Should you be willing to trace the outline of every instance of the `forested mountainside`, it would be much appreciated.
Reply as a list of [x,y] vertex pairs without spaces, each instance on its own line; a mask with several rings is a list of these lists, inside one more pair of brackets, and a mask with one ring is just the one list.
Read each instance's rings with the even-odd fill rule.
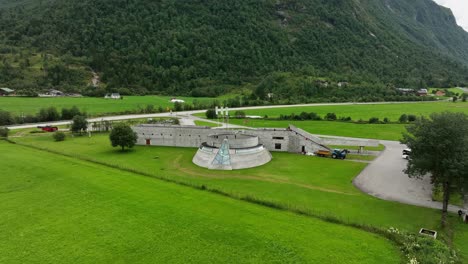
[[447,86],[468,84],[468,33],[458,27],[450,10],[439,6],[431,0],[202,0],[185,1],[165,0],[52,0],[30,1],[0,0],[0,85],[20,89],[39,89],[47,87],[61,87],[68,90],[83,90],[90,82],[92,70],[98,72],[107,89],[127,88],[136,93],[164,93],[202,96],[217,95],[240,85],[255,88],[280,79],[282,85],[296,86],[288,92],[304,96],[311,96],[308,86],[327,79],[330,83],[345,82],[351,85],[387,87],[392,86]]

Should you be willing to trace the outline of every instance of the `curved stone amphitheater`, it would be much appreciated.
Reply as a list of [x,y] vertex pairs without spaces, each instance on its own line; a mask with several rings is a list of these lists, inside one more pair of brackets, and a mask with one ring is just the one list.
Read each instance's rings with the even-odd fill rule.
[[258,136],[236,133],[223,133],[221,134],[215,134],[207,136],[207,142],[203,142],[199,148],[193,159],[193,161],[196,165],[210,169],[221,170],[231,170],[251,168],[263,165],[271,161],[272,157],[269,151],[261,144],[260,145]]

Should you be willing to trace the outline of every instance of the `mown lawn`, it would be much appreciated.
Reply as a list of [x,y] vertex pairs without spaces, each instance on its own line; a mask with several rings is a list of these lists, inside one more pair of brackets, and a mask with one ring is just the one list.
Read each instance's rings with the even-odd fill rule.
[[407,103],[385,104],[353,105],[318,106],[298,107],[276,108],[249,110],[245,111],[247,115],[256,115],[263,116],[267,115],[269,118],[273,118],[294,113],[298,115],[302,112],[314,112],[323,117],[328,113],[334,113],[339,117],[350,117],[355,121],[361,119],[366,121],[373,117],[378,117],[381,121],[386,117],[390,119],[391,122],[396,122],[402,114],[413,114],[417,116],[425,115],[426,116],[434,112],[440,112],[447,111],[468,113],[468,102],[459,102],[455,103],[449,102],[419,102],[417,103]]
[[194,122],[196,126],[200,126],[213,127],[219,127],[220,125],[215,123],[199,120],[195,120]]
[[[74,106],[78,107],[89,114],[93,115],[106,114],[145,109],[147,105],[153,105],[156,111],[160,105],[165,111],[167,107],[173,108],[174,104],[170,102],[171,97],[167,96],[124,96],[122,100],[113,100],[109,99],[88,97],[76,98],[68,97],[46,98],[10,97],[0,97],[0,109],[11,112],[16,115],[26,114],[35,114],[42,108],[53,106],[58,109],[67,108]],[[210,103],[217,98],[204,98],[182,97],[177,98],[182,99],[191,104],[196,100],[200,103]]]
[[400,140],[404,131],[406,131],[405,126],[407,125],[399,124],[358,124],[345,122],[331,121],[288,121],[253,119],[231,119],[229,123],[251,127],[266,127],[285,128],[292,124],[313,134],[341,136],[349,137],[373,139],[394,140]]
[[[277,210],[174,184],[96,164],[7,143],[0,141],[0,164],[2,171],[0,178],[0,249],[0,263],[210,263],[227,263],[266,262],[289,263],[398,263],[401,259],[398,248],[382,237],[356,229],[328,223],[312,218]],[[71,151],[75,144],[83,143],[84,137],[56,144],[62,150]],[[109,158],[126,157],[130,163],[143,148],[124,154],[108,152]],[[161,163],[169,157],[152,161]],[[100,145],[98,152],[104,151],[105,147]],[[94,151],[90,156],[99,155]],[[144,168],[145,164],[135,165]]]
[[185,148],[155,147],[137,146],[134,150],[122,153],[110,147],[107,135],[95,135],[91,137],[69,138],[63,142],[53,142],[50,135],[15,139],[20,142],[80,157],[88,158],[111,165],[134,170],[159,178],[163,178],[215,189],[241,197],[252,197],[300,209],[308,210],[317,214],[331,216],[355,223],[363,223],[384,228],[392,226],[413,232],[417,232],[422,226],[430,228],[438,229],[440,215],[439,211],[391,202],[381,200],[367,195],[361,192],[352,185],[352,179],[367,165],[362,163],[305,156],[286,153],[273,153],[273,160],[264,166],[247,170],[233,171],[213,171],[197,167],[191,161],[197,149]]

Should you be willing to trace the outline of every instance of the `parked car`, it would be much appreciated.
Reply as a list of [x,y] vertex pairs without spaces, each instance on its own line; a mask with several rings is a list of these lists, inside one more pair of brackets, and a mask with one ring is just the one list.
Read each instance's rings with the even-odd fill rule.
[[314,153],[316,156],[323,157],[330,157],[334,159],[345,159],[347,154],[350,152],[346,149],[334,149],[332,150],[319,150]]
[[38,126],[37,128],[41,129],[42,131],[49,132],[54,132],[58,130],[58,127],[54,126]]
[[411,153],[411,149],[410,149],[406,148],[408,149],[404,149],[402,153],[402,158],[405,159],[409,160],[410,158]]

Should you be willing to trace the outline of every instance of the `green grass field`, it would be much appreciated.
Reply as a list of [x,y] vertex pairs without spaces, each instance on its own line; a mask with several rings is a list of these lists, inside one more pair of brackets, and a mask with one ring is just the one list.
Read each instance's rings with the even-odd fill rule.
[[[171,108],[175,105],[170,102],[171,97],[167,96],[124,96],[124,100],[114,100],[101,98],[83,97],[79,98],[67,97],[48,98],[8,97],[0,97],[0,109],[14,113],[15,115],[28,114],[35,114],[42,108],[53,106],[60,110],[63,108],[69,108],[75,105],[89,114],[94,115],[109,113],[114,113],[141,109],[145,109],[147,105],[153,105],[156,110],[160,106],[164,108],[171,107]],[[212,98],[176,97],[192,104],[196,100],[200,103],[205,103],[207,104],[218,99]]]
[[163,262],[180,263],[194,262],[201,263],[279,262],[342,263],[398,263],[401,257],[396,246],[379,236],[356,229],[328,223],[311,218],[271,209],[261,206],[161,181],[108,167],[14,145],[0,141],[0,162],[2,169],[0,180],[0,229],[1,263],[159,263]]
[[[304,156],[286,153],[273,153],[273,161],[263,167],[239,171],[210,171],[193,165],[191,161],[196,149],[188,148],[155,147],[137,146],[134,150],[123,153],[111,148],[106,134],[95,134],[92,138],[84,137],[67,138],[65,142],[53,142],[51,135],[38,135],[13,139],[18,142],[71,156],[80,159],[86,159],[113,167],[129,170],[149,176],[191,185],[202,186],[207,189],[220,191],[242,199],[249,197],[258,200],[274,203],[293,210],[307,211],[314,215],[336,217],[345,222],[369,225],[385,229],[391,226],[411,232],[416,232],[422,227],[439,230],[440,211],[381,200],[362,193],[353,186],[351,181],[367,164],[361,163]],[[468,257],[468,248],[464,245],[466,237],[458,234],[453,240],[463,255]],[[459,223],[455,216],[451,216],[452,223],[459,232],[468,232],[467,226]],[[444,232],[440,232],[440,238],[445,237]]]
[[[442,112],[447,111],[468,113],[468,103],[460,102],[456,103],[446,102],[428,102],[424,103],[407,103],[385,104],[353,105],[319,106],[273,108],[249,110],[244,111],[249,115],[267,116],[270,118],[277,118],[281,115],[299,114],[304,111],[317,113],[323,117],[328,113],[334,112],[338,117],[346,117],[350,116],[354,121],[361,119],[365,121],[372,117],[377,117],[382,121],[386,116],[392,122],[397,122],[399,118],[402,114],[413,114],[417,116],[427,116],[435,112]],[[295,125],[313,134],[329,135],[388,140],[400,140],[402,133],[406,131],[405,124],[394,123],[388,124],[359,124],[350,122],[308,121],[278,120],[250,119],[232,119],[229,121],[233,124],[251,127],[274,127],[283,128],[291,124]],[[204,118],[204,112],[196,115]]]
[[278,117],[282,114],[285,115],[289,115],[292,113],[299,114],[302,112],[314,112],[323,117],[328,113],[334,113],[339,117],[346,117],[350,116],[355,122],[360,119],[367,120],[372,117],[377,117],[382,120],[386,117],[395,123],[402,114],[413,114],[418,116],[422,115],[426,116],[434,112],[440,112],[447,111],[468,113],[468,102],[462,102],[455,103],[449,102],[427,102],[425,103],[407,103],[385,104],[353,105],[320,106],[296,107],[259,109],[255,110],[247,110],[245,111],[247,115],[255,115],[264,116],[266,115],[271,118]]
[[196,120],[194,121],[196,126],[200,126],[213,127],[217,127],[221,126],[221,125],[210,122],[200,120]]
[[330,121],[288,121],[253,119],[231,119],[229,123],[251,127],[264,127],[285,128],[292,124],[313,134],[341,136],[349,137],[374,139],[393,140],[400,140],[403,132],[406,131],[405,125],[401,124],[360,124],[344,122]]
[[305,156],[286,153],[273,153],[273,161],[262,167],[237,171],[213,171],[198,167],[191,162],[196,149],[188,148],[153,147],[138,146],[130,152],[122,153],[110,147],[107,135],[95,135],[91,138],[85,137],[68,138],[65,142],[54,142],[50,135],[44,135],[15,139],[16,141],[83,158],[88,158],[114,166],[137,171],[158,178],[168,179],[196,185],[202,185],[242,197],[251,196],[264,200],[313,211],[322,214],[338,217],[352,222],[365,223],[386,228],[392,226],[411,231],[418,230],[422,226],[437,228],[439,221],[439,211],[385,201],[363,194],[352,185],[351,180],[367,165],[362,163]]

